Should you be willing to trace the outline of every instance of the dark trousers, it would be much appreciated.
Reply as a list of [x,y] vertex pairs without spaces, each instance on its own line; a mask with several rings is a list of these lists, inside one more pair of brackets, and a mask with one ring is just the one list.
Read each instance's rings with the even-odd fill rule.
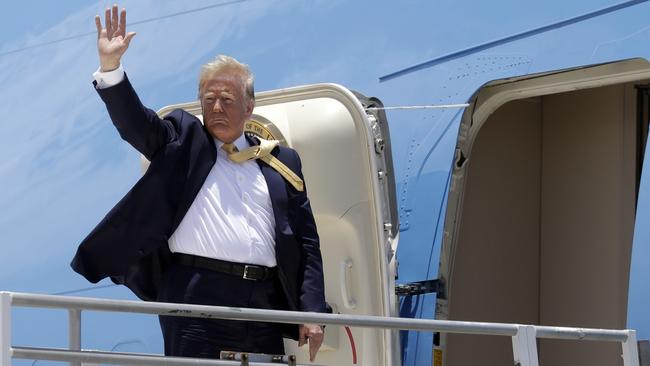
[[[282,325],[278,323],[251,322],[170,316],[159,316],[164,341],[165,355],[206,358],[218,358],[221,351],[233,351],[274,354],[284,354],[282,335]],[[278,278],[259,281],[253,281],[205,269],[172,264],[167,273],[157,301],[165,302],[270,309],[283,309],[282,294]]]

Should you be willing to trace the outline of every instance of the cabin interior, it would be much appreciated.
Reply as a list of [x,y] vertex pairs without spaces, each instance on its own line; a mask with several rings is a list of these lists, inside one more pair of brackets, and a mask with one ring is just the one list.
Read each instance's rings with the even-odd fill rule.
[[[628,281],[640,166],[647,133],[642,122],[648,115],[639,105],[638,85],[645,84],[640,81],[535,97],[508,102],[495,111],[480,129],[468,158],[459,235],[457,239],[448,296],[450,319],[548,325],[624,329],[626,325]],[[539,364],[544,366],[583,365],[597,366],[622,365],[620,344],[538,339]],[[446,339],[445,364],[450,366],[471,365],[511,365],[513,358],[510,337],[450,334]]]

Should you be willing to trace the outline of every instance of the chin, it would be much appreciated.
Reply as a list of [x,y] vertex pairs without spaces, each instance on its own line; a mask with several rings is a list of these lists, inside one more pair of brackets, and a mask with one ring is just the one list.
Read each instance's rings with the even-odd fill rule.
[[221,128],[209,127],[207,129],[212,136],[219,138],[219,136],[224,136],[228,133]]
[[237,137],[232,137],[232,134],[230,133],[219,130],[215,130],[209,129],[209,133],[214,137],[223,142],[230,142],[234,141]]

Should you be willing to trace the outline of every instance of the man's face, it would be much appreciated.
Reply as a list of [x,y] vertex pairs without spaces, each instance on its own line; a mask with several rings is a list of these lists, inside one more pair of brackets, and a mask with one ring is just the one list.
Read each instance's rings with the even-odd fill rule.
[[230,143],[237,139],[243,132],[245,122],[250,118],[254,105],[254,101],[249,99],[244,92],[244,84],[241,76],[236,73],[225,70],[212,75],[203,85],[201,100],[204,124],[212,136],[225,143]]

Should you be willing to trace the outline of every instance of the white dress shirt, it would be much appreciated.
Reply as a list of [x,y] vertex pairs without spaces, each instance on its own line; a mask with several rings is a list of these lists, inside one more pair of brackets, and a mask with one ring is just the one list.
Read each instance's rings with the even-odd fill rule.
[[[200,190],[183,219],[169,241],[171,251],[243,263],[256,264],[272,267],[276,265],[275,252],[275,219],[266,181],[257,163],[253,160],[242,163],[234,163],[228,157],[226,152],[221,147],[223,143],[217,139],[217,159]],[[234,143],[240,151],[250,146],[243,134]]]
[[120,64],[118,68],[114,70],[106,72],[102,72],[100,67],[95,73],[94,71],[93,76],[96,82],[96,89],[103,89],[117,84],[123,80],[125,73],[122,65]]
[[[228,157],[226,152],[221,147],[224,143],[215,139],[217,147],[217,159],[201,188],[181,222],[168,241],[170,251],[242,263],[262,265],[270,267],[276,266],[275,249],[275,218],[266,181],[257,163],[253,160],[242,163],[234,163]],[[118,69],[108,72],[97,71],[93,75],[99,89],[110,87],[122,81],[124,77],[124,71],[121,65]],[[240,151],[250,147],[243,134],[234,143]]]

